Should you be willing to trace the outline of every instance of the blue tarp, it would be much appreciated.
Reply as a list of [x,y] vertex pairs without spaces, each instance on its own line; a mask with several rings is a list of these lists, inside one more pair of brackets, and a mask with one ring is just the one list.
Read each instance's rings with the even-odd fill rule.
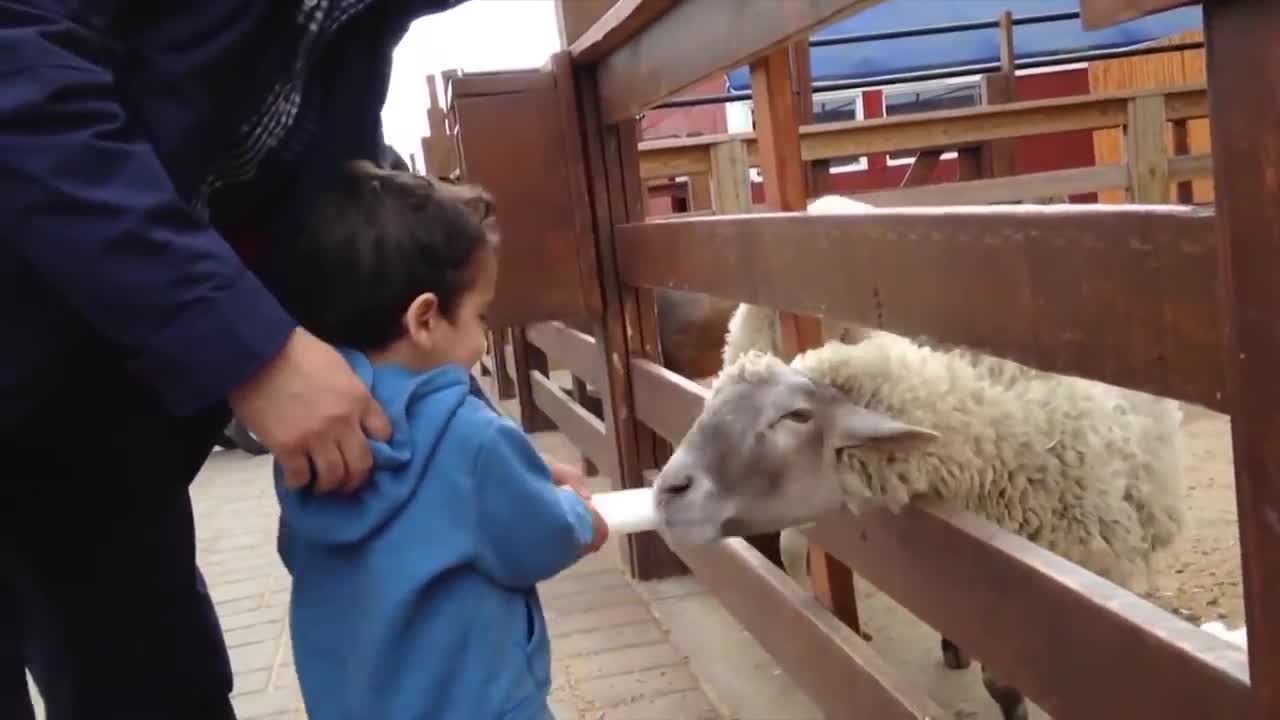
[[[999,42],[997,29],[984,29],[917,37],[904,38],[813,48],[811,66],[814,81],[852,80],[999,61]],[[813,38],[906,29],[921,26],[996,19],[1005,9],[1018,17],[1079,10],[1079,0],[889,0],[823,28]],[[1089,33],[1083,29],[1080,18],[1046,23],[1014,26],[1013,41],[1016,56],[1019,60],[1073,52],[1128,47],[1203,27],[1201,8],[1190,5]],[[727,73],[729,91],[750,90],[749,72],[744,66]]]

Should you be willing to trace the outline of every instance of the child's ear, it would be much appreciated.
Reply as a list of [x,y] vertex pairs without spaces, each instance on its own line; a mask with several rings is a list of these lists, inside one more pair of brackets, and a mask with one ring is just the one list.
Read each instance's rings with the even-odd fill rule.
[[431,344],[430,335],[436,325],[440,320],[438,313],[439,305],[437,296],[433,293],[428,292],[421,294],[414,298],[405,314],[405,323],[409,336],[425,348],[430,348]]

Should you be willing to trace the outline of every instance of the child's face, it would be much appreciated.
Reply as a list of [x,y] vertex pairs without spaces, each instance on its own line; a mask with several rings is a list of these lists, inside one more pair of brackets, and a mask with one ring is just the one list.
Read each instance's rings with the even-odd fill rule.
[[393,362],[409,369],[423,371],[448,364],[456,364],[471,369],[481,360],[486,348],[487,312],[495,294],[498,263],[496,250],[484,248],[474,259],[473,282],[456,303],[451,317],[442,313],[435,294],[423,293],[412,303],[405,316],[407,334],[378,355],[377,360]]
[[462,296],[456,305],[451,319],[439,316],[442,334],[440,351],[444,358],[443,362],[457,364],[471,369],[480,361],[486,351],[487,313],[495,295],[498,263],[496,251],[485,248],[475,259],[475,282]]

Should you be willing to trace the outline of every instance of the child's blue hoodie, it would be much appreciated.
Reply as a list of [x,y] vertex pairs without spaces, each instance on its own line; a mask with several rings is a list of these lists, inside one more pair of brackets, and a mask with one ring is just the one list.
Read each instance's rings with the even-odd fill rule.
[[352,495],[290,491],[276,478],[282,514],[281,556],[293,577],[290,620],[296,667],[310,720],[548,720],[549,642],[535,585],[573,564],[593,536],[590,512],[574,491],[552,485],[547,467],[525,434],[470,393],[468,371],[453,365],[418,374],[388,365],[373,366],[364,354],[344,350],[344,355],[389,416],[394,431],[389,443],[371,441],[375,469],[364,488]]

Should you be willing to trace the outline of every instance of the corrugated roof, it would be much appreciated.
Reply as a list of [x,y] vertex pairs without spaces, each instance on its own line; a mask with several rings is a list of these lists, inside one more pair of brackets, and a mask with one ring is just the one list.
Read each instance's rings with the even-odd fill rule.
[[[998,31],[992,28],[918,37],[888,39],[852,44],[812,48],[812,72],[814,81],[852,80],[999,61]],[[889,0],[822,29],[813,38],[887,31],[931,25],[996,19],[1005,9],[1018,17],[1079,10],[1079,0]],[[1198,6],[1183,7],[1096,31],[1085,31],[1079,18],[1014,27],[1015,57],[1024,59],[1084,51],[1110,49],[1137,45],[1202,27],[1202,13]],[[729,91],[749,91],[750,81],[747,67],[727,72]]]

